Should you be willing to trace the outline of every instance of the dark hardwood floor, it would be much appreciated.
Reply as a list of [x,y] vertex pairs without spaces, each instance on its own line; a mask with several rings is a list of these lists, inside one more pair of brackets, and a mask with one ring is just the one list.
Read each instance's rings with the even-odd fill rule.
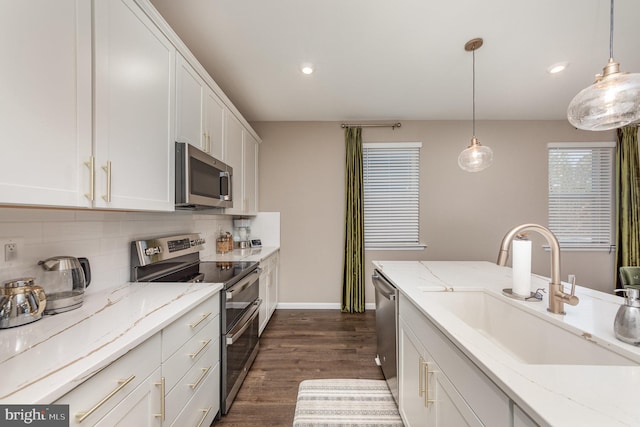
[[374,361],[376,354],[375,311],[371,310],[363,314],[342,313],[338,310],[276,310],[261,337],[259,353],[228,414],[214,424],[214,426],[262,427],[269,426],[291,426],[293,422],[298,387],[300,382],[305,379],[344,378],[384,379],[381,371]]

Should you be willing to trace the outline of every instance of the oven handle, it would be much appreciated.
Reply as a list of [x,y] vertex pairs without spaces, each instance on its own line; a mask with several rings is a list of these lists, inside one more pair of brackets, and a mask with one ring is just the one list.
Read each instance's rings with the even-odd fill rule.
[[203,273],[200,273],[192,279],[187,282],[190,283],[201,283],[203,280],[205,276]]
[[252,276],[254,274],[259,274],[262,270],[259,268],[253,271],[248,275],[235,284],[226,291],[226,299],[228,300],[233,299],[234,293],[239,292],[245,289],[252,283],[254,279]]
[[226,335],[226,346],[232,345],[246,330],[251,323],[256,317],[259,313],[259,308],[262,303],[262,299],[258,298],[258,299],[252,303],[253,308],[247,311],[234,327],[233,329],[229,331]]

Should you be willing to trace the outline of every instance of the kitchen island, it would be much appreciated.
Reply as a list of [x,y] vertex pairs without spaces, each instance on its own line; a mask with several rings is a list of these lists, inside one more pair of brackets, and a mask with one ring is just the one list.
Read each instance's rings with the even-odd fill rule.
[[[424,400],[425,416],[445,397],[470,411],[460,411],[470,425],[502,425],[599,426],[636,425],[640,424],[640,408],[637,402],[637,392],[640,388],[640,349],[617,340],[613,331],[614,318],[623,298],[577,286],[576,294],[581,299],[577,306],[565,306],[566,315],[547,313],[548,295],[542,291],[542,302],[528,302],[515,300],[502,295],[502,289],[512,288],[512,270],[489,262],[399,261],[374,261],[374,266],[400,290],[399,374],[401,383],[400,410],[412,414],[411,395],[402,392],[403,368],[409,349],[407,338],[419,343],[422,335],[424,346],[435,346],[436,340],[451,347],[449,356],[438,358],[439,348],[427,350],[435,356],[439,371],[434,375],[433,364],[424,371],[425,378],[440,378],[447,383],[427,385],[427,390],[420,384],[420,398]],[[472,306],[445,307],[445,293],[458,293],[478,299],[477,306],[485,303],[481,299],[494,300],[529,317],[532,323],[543,327],[513,332],[513,341],[541,343],[525,354],[514,351],[518,344],[510,348],[509,337],[496,338],[494,331],[474,329],[461,311],[474,311]],[[548,288],[548,279],[533,274],[532,290]],[[556,333],[576,341],[580,345],[567,347],[563,342],[557,343],[562,352],[555,348]],[[507,316],[491,320],[503,325],[515,321]],[[421,322],[434,330],[427,333]],[[431,356],[420,354],[421,362]],[[405,383],[419,376],[407,376]],[[453,359],[459,359],[459,365],[452,363]],[[591,351],[598,355],[590,359]]]

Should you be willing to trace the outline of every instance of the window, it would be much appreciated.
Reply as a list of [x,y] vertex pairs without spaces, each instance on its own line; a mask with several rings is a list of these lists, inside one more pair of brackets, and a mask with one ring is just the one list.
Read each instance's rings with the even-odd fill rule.
[[414,249],[423,247],[419,242],[419,190],[420,150],[422,143],[363,143],[364,212],[365,234],[365,247],[369,249]]
[[549,227],[557,237],[562,247],[566,249],[610,249],[613,243],[614,181],[614,167],[615,143],[548,143],[549,183]]

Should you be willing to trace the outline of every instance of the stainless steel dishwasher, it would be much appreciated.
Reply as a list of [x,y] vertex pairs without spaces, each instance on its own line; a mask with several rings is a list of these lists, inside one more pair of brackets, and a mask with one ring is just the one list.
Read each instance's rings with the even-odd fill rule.
[[376,320],[377,350],[376,362],[381,368],[384,376],[395,400],[398,404],[398,368],[397,364],[398,298],[398,289],[376,269],[371,279],[375,288]]

